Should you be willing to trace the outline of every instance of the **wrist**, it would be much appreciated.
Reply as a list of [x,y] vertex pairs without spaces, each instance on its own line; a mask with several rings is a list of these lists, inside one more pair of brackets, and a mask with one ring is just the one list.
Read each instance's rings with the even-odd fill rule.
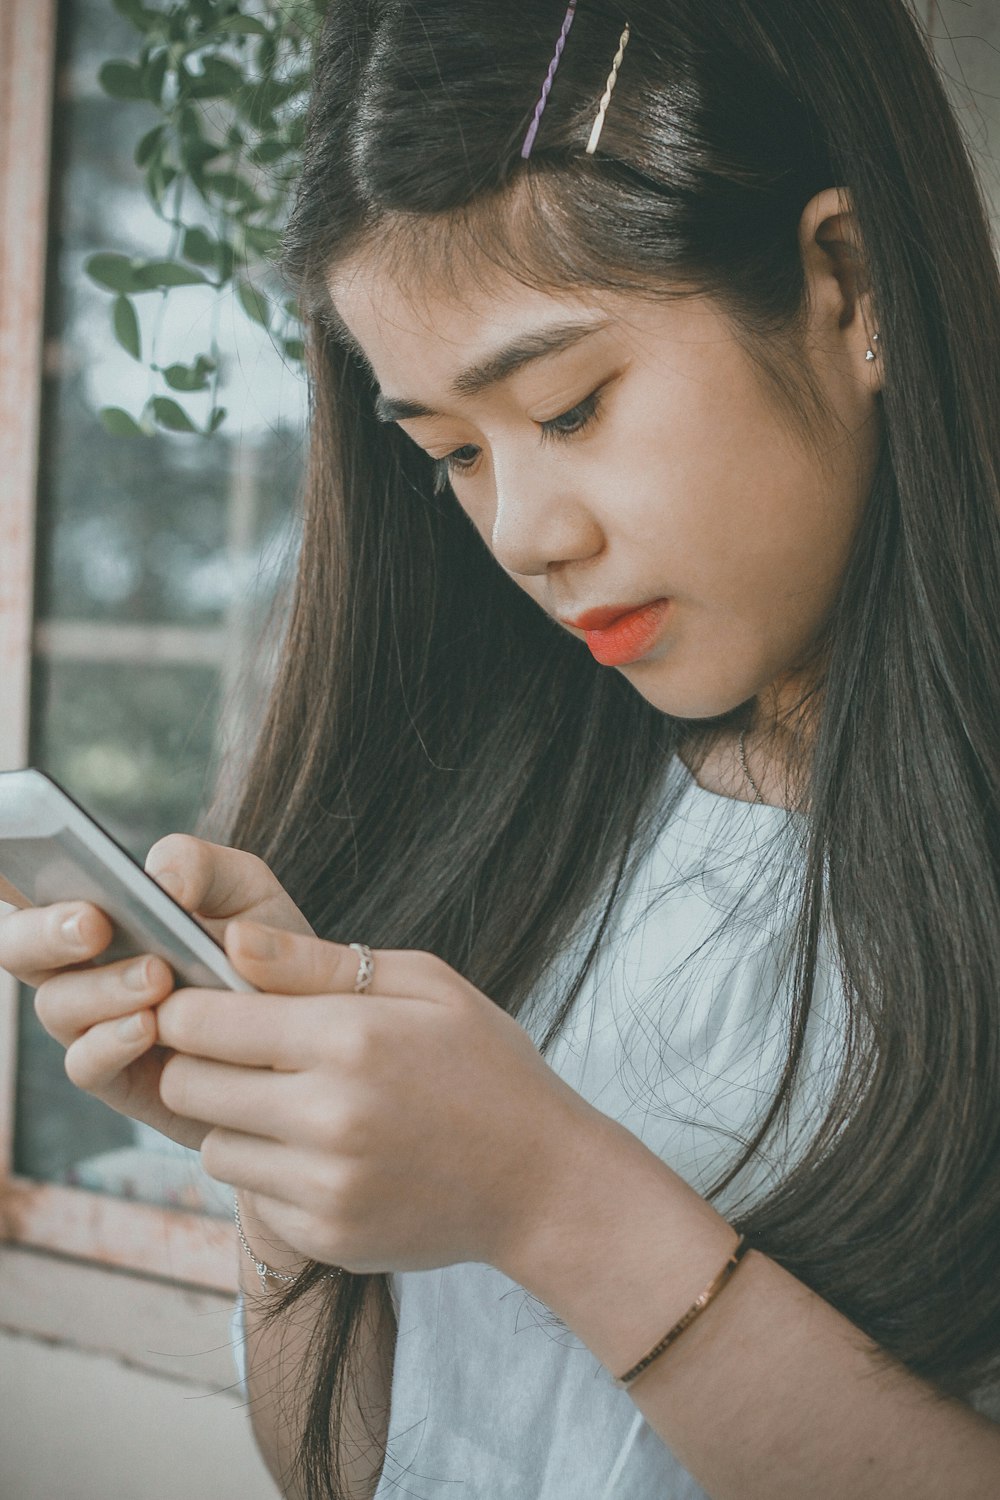
[[545,1174],[550,1187],[546,1203],[524,1222],[523,1231],[498,1268],[544,1302],[590,1349],[615,1376],[633,1365],[671,1324],[681,1317],[732,1253],[737,1235],[727,1221],[632,1133],[589,1106],[591,1116],[559,1152],[560,1162]]

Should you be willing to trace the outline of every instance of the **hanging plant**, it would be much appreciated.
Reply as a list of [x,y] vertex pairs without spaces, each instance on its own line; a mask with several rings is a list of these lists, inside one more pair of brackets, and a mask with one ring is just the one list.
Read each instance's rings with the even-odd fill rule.
[[[100,413],[107,430],[120,437],[162,430],[210,435],[225,421],[225,409],[218,404],[219,352],[215,339],[185,362],[158,363],[156,335],[144,350],[136,299],[159,296],[158,330],[172,293],[178,288],[209,286],[219,299],[235,295],[247,315],[267,331],[289,362],[301,366],[303,351],[301,324],[294,301],[284,298],[269,273],[299,166],[314,43],[327,0],[179,0],[160,9],[136,0],[113,0],[114,7],[137,31],[137,55],[105,61],[98,74],[101,89],[115,100],[147,103],[159,118],[136,143],[134,158],[143,175],[146,195],[165,228],[163,257],[143,259],[109,251],[90,255],[84,267],[90,279],[113,296],[109,314],[116,342],[150,372],[150,391],[138,420],[117,406]],[[210,392],[209,416],[203,424],[196,422],[183,398]]]

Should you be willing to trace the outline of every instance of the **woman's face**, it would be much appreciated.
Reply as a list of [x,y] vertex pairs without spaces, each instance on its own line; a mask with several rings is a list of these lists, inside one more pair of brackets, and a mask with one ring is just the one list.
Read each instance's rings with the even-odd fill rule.
[[[393,421],[446,470],[455,498],[509,577],[611,670],[619,670],[650,703],[673,716],[718,717],[770,688],[777,706],[801,684],[796,676],[833,604],[870,485],[877,440],[870,382],[856,372],[837,340],[818,340],[810,357],[833,414],[827,428],[802,435],[781,411],[720,310],[704,297],[668,302],[620,294],[556,294],[533,291],[493,271],[486,284],[408,294],[376,258],[359,256],[334,271],[329,282],[336,312],[375,373],[383,418]],[[589,634],[565,623],[594,610],[619,612],[664,599],[670,603],[611,630]]]

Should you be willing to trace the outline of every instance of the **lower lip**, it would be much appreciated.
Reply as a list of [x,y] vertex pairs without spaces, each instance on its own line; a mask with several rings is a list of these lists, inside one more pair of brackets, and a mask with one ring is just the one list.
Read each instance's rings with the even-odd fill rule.
[[639,660],[654,644],[670,604],[670,599],[662,599],[620,618],[604,629],[584,631],[586,642],[594,658],[603,665],[618,666]]

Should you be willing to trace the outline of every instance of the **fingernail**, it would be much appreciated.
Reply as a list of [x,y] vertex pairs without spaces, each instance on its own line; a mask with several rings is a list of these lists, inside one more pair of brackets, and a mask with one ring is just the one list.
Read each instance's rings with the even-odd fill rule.
[[124,981],[127,987],[136,991],[142,991],[148,988],[148,962],[144,959],[127,967],[124,973]]
[[85,940],[81,931],[81,924],[84,913],[79,911],[62,921],[61,932],[66,941],[76,947],[85,947]]
[[117,1024],[117,1034],[124,1042],[136,1042],[145,1035],[145,1019],[143,1014],[133,1014],[119,1020]]
[[175,872],[167,870],[157,873],[153,877],[168,894],[176,900],[180,897],[184,887],[183,879]]
[[240,922],[238,930],[240,947],[245,956],[257,959],[264,959],[273,957],[278,949],[274,934],[266,928],[253,923]]

